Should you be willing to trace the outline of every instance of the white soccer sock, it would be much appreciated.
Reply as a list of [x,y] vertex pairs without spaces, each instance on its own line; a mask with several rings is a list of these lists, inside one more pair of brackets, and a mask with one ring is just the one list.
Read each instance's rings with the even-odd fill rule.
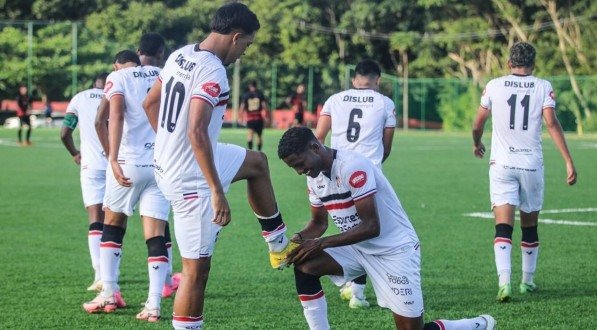
[[439,320],[433,321],[443,330],[467,330],[486,329],[487,325],[486,320],[482,317],[476,317],[476,318],[456,320]]
[[94,281],[100,280],[101,276],[100,275],[100,243],[102,234],[102,230],[90,230],[88,233],[88,245],[92,264],[95,274]]
[[539,250],[539,242],[535,242],[531,243],[527,242],[521,242],[522,262],[522,273],[523,271],[522,282],[525,283],[533,283],[533,278],[536,268]]
[[351,286],[352,290],[352,296],[360,300],[364,300],[365,298],[364,292],[366,285],[364,284],[359,284],[352,282]]
[[321,297],[314,299],[309,300],[301,301],[303,307],[304,315],[307,321],[310,330],[326,330],[330,329],[330,328],[327,316],[327,303],[325,297],[321,291],[322,294]]
[[190,329],[201,330],[203,325],[203,316],[195,317],[185,316],[181,316],[173,315],[172,325],[175,330],[183,330]]
[[[266,231],[262,230],[262,235],[265,241],[268,243],[269,251],[278,252],[282,251],[288,244],[289,241],[285,234],[287,228],[283,222],[278,226],[278,227],[271,231]],[[280,216],[279,210],[274,215],[270,216],[264,216],[258,215],[254,213],[260,222],[264,220],[271,220],[276,218]]]
[[110,242],[102,242],[100,245],[100,272],[103,285],[102,293],[106,296],[114,295],[112,293],[119,291],[118,282],[119,271],[118,269],[122,253],[121,244]]
[[498,275],[499,279],[499,286],[510,283],[511,267],[511,248],[512,250],[511,240],[506,238],[500,237],[496,237],[494,241],[494,246],[495,262]]
[[161,293],[164,285],[168,270],[168,259],[164,256],[160,256],[156,257],[148,257],[149,289],[148,298],[146,303],[146,307],[151,308],[159,308],[161,301]]

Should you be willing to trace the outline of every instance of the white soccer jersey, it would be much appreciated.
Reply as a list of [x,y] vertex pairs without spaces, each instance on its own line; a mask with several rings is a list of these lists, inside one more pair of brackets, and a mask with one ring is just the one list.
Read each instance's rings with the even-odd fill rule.
[[383,158],[383,132],[384,128],[396,127],[395,107],[393,101],[387,97],[371,89],[350,89],[331,96],[324,104],[321,115],[331,117],[331,148],[353,150],[367,157],[377,166],[381,166]]
[[374,194],[377,211],[380,223],[380,236],[353,245],[362,252],[375,255],[389,253],[404,244],[418,241],[417,236],[396,194],[388,181],[378,167],[365,157],[352,151],[338,150],[333,163],[329,178],[321,172],[317,178],[307,177],[310,203],[314,207],[325,207],[339,230],[343,232],[358,226],[361,222],[354,203],[361,199]]
[[81,169],[106,170],[107,164],[107,160],[95,129],[95,119],[100,102],[104,95],[102,89],[92,88],[81,92],[75,95],[71,100],[67,108],[66,112],[71,113],[77,116],[79,125],[80,133]]
[[187,134],[189,111],[191,99],[200,99],[213,106],[208,132],[214,154],[217,152],[217,144],[230,91],[225,68],[219,58],[209,51],[195,49],[196,45],[192,44],[181,48],[170,55],[159,78],[162,83],[161,98],[155,152],[155,171],[162,190],[166,197],[171,200],[178,200],[183,198],[183,194],[198,194],[202,196],[210,195],[209,187],[194,156]]
[[528,169],[535,169],[543,165],[543,161],[541,137],[542,121],[542,110],[550,107],[555,108],[555,96],[550,82],[533,76],[508,75],[491,80],[487,85],[481,99],[481,106],[492,111],[492,137],[490,162],[505,165]]
[[155,138],[155,133],[151,127],[142,105],[142,103],[153,84],[158,77],[161,68],[151,66],[139,66],[126,68],[113,72],[108,76],[104,90],[106,98],[109,100],[115,95],[123,95],[125,103],[123,133],[119,153],[118,160],[121,164],[140,165],[148,165],[153,164],[153,150]]

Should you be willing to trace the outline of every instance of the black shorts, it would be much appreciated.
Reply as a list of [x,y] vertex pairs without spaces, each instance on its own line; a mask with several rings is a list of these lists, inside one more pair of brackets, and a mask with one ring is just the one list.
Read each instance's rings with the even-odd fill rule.
[[261,135],[263,130],[264,125],[264,121],[262,119],[260,120],[253,120],[247,121],[247,127],[255,132],[259,135]]
[[297,114],[296,112],[294,116],[295,118],[295,122],[299,124],[303,124],[303,113],[301,112],[297,112]]
[[22,126],[23,125],[31,126],[30,117],[29,115],[23,115],[18,117]]

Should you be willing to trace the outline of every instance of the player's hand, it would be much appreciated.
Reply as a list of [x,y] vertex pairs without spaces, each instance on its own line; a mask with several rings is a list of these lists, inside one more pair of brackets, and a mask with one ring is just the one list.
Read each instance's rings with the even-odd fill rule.
[[110,163],[115,178],[120,185],[126,187],[131,187],[132,185],[132,181],[131,183],[130,178],[126,177],[125,176],[121,167],[118,163],[117,161],[111,161]]
[[576,183],[577,179],[577,173],[573,163],[568,163],[566,164],[567,170],[567,181],[568,185],[573,185]]
[[478,145],[474,146],[473,150],[475,157],[479,158],[483,158],[484,155],[486,150],[484,145],[482,144],[484,143],[479,143]]
[[211,200],[212,207],[214,215],[212,222],[221,226],[225,226],[229,224],[231,220],[231,211],[227,200],[223,192],[218,192],[216,193],[212,193]]
[[295,250],[291,251],[287,257],[288,264],[300,264],[320,254],[323,250],[321,243],[321,239],[318,238],[314,239],[300,240],[295,240],[293,235],[293,241],[300,244]]
[[81,164],[81,155],[79,151],[77,154],[73,156],[73,159],[76,164],[79,165]]

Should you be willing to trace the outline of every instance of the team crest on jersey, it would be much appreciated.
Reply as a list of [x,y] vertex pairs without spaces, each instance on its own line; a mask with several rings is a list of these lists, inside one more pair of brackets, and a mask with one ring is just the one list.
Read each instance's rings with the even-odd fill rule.
[[367,180],[367,176],[365,172],[363,171],[355,171],[350,177],[349,182],[352,187],[356,188],[360,188],[364,186]]
[[210,82],[206,83],[201,86],[202,90],[206,92],[208,94],[213,97],[216,97],[220,95],[221,89],[218,83],[214,82]]
[[554,91],[552,91],[554,90],[550,91],[549,95],[552,99],[553,100],[554,100],[555,102],[556,98]]
[[113,86],[113,85],[112,81],[108,81],[105,86],[104,88],[104,92],[106,95],[109,91]]

